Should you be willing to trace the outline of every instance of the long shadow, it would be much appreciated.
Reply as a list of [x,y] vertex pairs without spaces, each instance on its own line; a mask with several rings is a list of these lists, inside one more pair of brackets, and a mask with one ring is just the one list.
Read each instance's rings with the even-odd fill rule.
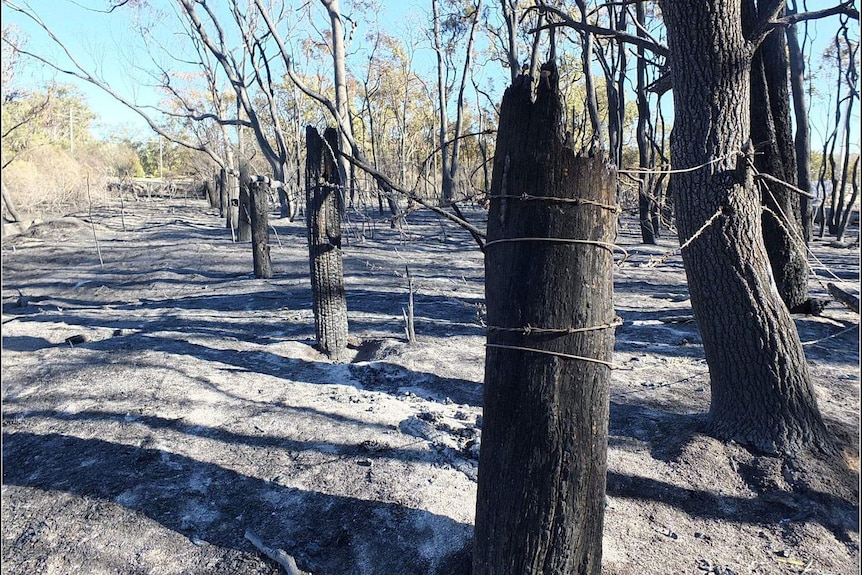
[[694,517],[751,524],[785,524],[791,521],[812,520],[818,521],[841,541],[847,544],[853,544],[853,532],[858,533],[859,527],[858,507],[843,499],[824,492],[808,492],[801,496],[785,496],[785,503],[767,493],[751,498],[721,495],[708,491],[686,488],[649,478],[610,471],[607,476],[607,495],[635,500],[651,499],[674,507]]
[[[844,543],[852,543],[851,533],[859,529],[858,504],[833,494],[803,488],[801,492],[765,490],[753,498],[726,496],[713,492],[680,487],[655,479],[615,472],[608,472],[607,491],[609,495],[639,500],[650,499],[667,504],[696,517],[755,524],[778,523],[801,520],[816,520]],[[674,462],[695,434],[705,432],[707,420],[706,414],[678,414],[631,404],[610,403],[609,447],[625,448],[629,440],[636,440],[640,448],[647,446],[653,458],[661,461]],[[741,467],[737,473],[757,491],[756,482],[751,483],[751,471]]]
[[685,321],[680,318],[682,314],[678,311],[672,310],[644,311],[629,311],[617,310],[617,315],[623,319],[623,324],[615,330],[615,351],[620,352],[624,351],[631,352],[647,351],[652,354],[679,357],[703,358],[704,354],[699,329],[694,321]]
[[664,407],[653,407],[632,403],[622,403],[611,400],[609,423],[609,446],[624,446],[628,438],[647,445],[653,458],[661,461],[672,462],[680,456],[684,447],[688,444],[694,434],[704,432],[706,425],[706,413],[673,413]]
[[[20,486],[79,495],[113,502],[139,513],[184,536],[199,539],[222,548],[256,552],[242,536],[249,527],[272,546],[288,550],[304,570],[335,575],[359,573],[421,575],[437,573],[436,566],[421,550],[442,539],[467,542],[473,527],[436,514],[395,504],[326,494],[284,486],[248,476],[220,466],[160,450],[123,445],[97,439],[85,439],[57,434],[20,433],[3,433],[3,485]],[[14,490],[5,491],[4,497],[16,497]]]
[[[84,328],[106,328],[115,330],[139,330],[140,332],[110,338],[85,344],[87,348],[97,350],[115,350],[150,349],[149,345],[138,339],[150,336],[154,332],[165,331],[180,332],[188,337],[205,336],[224,339],[231,338],[252,343],[267,343],[283,339],[284,334],[301,335],[309,333],[313,334],[313,326],[282,324],[276,329],[271,323],[246,321],[239,323],[227,323],[218,321],[217,317],[210,320],[196,319],[181,319],[171,315],[161,315],[153,317],[138,317],[135,312],[146,308],[142,306],[132,306],[127,317],[97,317],[85,314],[93,309],[78,309],[76,314],[64,310],[62,314],[55,313],[30,315],[20,321],[53,323],[59,320],[68,325]],[[171,340],[181,342],[181,339]]]
[[45,338],[29,336],[2,336],[2,349],[5,350],[21,352],[30,352],[55,346]]
[[845,328],[840,327],[833,324],[815,320],[809,316],[798,316],[794,319],[808,359],[826,361],[830,363],[859,366],[859,340],[860,332],[858,323],[855,326],[849,325]]
[[[144,349],[194,357],[201,360],[225,363],[246,371],[307,382],[338,383],[360,386],[364,389],[399,395],[402,388],[422,389],[425,395],[440,401],[449,398],[459,404],[481,405],[481,390],[475,382],[407,369],[395,364],[379,361],[350,366],[351,378],[346,381],[329,381],[331,366],[326,363],[286,357],[262,349],[251,351],[217,349],[183,340],[152,334],[161,330],[177,331],[189,336],[234,337],[242,341],[258,344],[274,343],[290,333],[293,337],[310,335],[311,325],[285,323],[275,338],[270,336],[274,326],[261,322],[243,322],[241,326],[197,319],[180,321],[174,316],[138,317],[133,313],[143,309],[232,311],[242,296],[232,295],[210,295],[206,296],[191,296],[177,300],[146,301],[141,305],[118,305],[113,311],[131,311],[128,317],[95,317],[84,313],[40,314],[27,316],[26,321],[53,322],[60,318],[69,325],[143,331],[82,344],[87,349],[110,352]],[[275,312],[288,306],[292,309],[310,309],[310,294],[303,290],[284,291],[277,297],[270,291],[253,292],[242,299],[242,311]],[[443,332],[447,335],[482,335],[485,329],[476,324],[452,323],[437,326],[419,314],[416,319],[420,334],[425,324],[427,333]],[[350,329],[355,333],[380,329],[390,322],[394,327],[398,320],[359,320],[353,317]],[[366,292],[366,308],[370,313],[378,312],[386,293]],[[79,306],[92,305],[85,300],[67,299],[60,303]],[[422,307],[430,309],[445,302],[446,298],[431,299],[435,302]],[[19,347],[35,343],[21,341]]]
[[[442,335],[452,336],[459,335],[484,335],[486,329],[477,323],[476,309],[478,304],[482,302],[483,298],[447,296],[418,293],[414,295],[414,311],[417,334]],[[398,324],[403,328],[402,309],[407,307],[408,294],[390,291],[376,291],[365,289],[349,289],[347,295],[348,315],[355,313],[366,313],[390,316],[392,321]],[[366,328],[363,321],[351,317],[351,326],[360,329]]]
[[[237,433],[214,427],[186,423],[180,419],[173,419],[148,415],[131,415],[105,411],[91,410],[73,413],[57,410],[26,410],[12,416],[16,423],[31,419],[53,419],[62,421],[109,422],[124,424],[140,424],[154,431],[168,430],[194,437],[214,440],[233,445],[244,445],[257,448],[279,449],[292,452],[319,451],[324,444],[328,455],[352,457],[367,455],[367,450],[357,443],[343,443],[302,441],[266,435],[250,435]],[[291,412],[335,420],[338,424],[358,426],[365,428],[378,428],[384,431],[396,431],[398,426],[388,426],[368,423],[335,414],[326,413],[310,408],[300,408],[274,403],[270,407],[279,407]],[[376,457],[411,462],[428,462],[436,460],[435,456],[426,450],[414,449],[407,447],[390,447],[376,450]]]
[[[144,299],[134,305],[124,300],[100,301],[59,296],[39,296],[40,303],[19,308],[16,302],[4,303],[4,313],[22,316],[38,314],[42,310],[55,311],[59,308],[74,311],[81,309],[95,309],[111,306],[112,311],[166,310],[225,311],[249,311],[274,312],[288,307],[292,309],[312,309],[310,286],[296,285],[278,290],[270,289],[245,293],[192,295],[167,299]],[[484,335],[484,328],[476,323],[475,309],[481,298],[461,298],[416,294],[414,299],[416,325],[421,336],[423,325],[427,334],[464,335]],[[402,307],[406,307],[407,294],[395,294],[391,291],[355,289],[348,292],[348,312],[352,330],[380,329],[384,324],[396,329],[393,334],[399,333],[403,325]],[[162,283],[188,286],[193,291],[200,285],[213,285],[212,279],[159,278],[155,281],[151,278],[145,281],[131,281],[109,286],[125,288],[141,283]],[[76,322],[74,318],[64,314],[64,321],[86,325],[92,324],[92,318]],[[278,280],[304,279],[304,274],[279,275]],[[380,319],[371,320],[355,316],[364,313],[381,315]],[[215,281],[237,281],[236,276]]]
[[[350,377],[339,381],[332,381],[332,364],[282,356],[266,351],[242,351],[214,349],[195,343],[144,334],[145,348],[172,354],[191,356],[203,361],[214,361],[224,363],[252,373],[257,373],[309,383],[334,383],[354,386],[359,389],[384,392],[396,396],[403,396],[402,388],[420,389],[432,400],[443,401],[448,397],[456,404],[481,405],[481,387],[477,383],[461,379],[440,377],[435,374],[416,371],[386,362],[375,362],[347,365]],[[112,340],[103,340],[92,345],[96,347]]]
[[[366,361],[348,365],[343,371],[334,371],[331,363],[284,356],[266,350],[265,345],[256,350],[218,349],[192,342],[148,333],[160,329],[181,329],[185,335],[206,335],[223,338],[227,333],[223,324],[203,321],[185,322],[180,326],[175,325],[175,320],[168,319],[148,323],[146,331],[85,343],[76,347],[109,353],[118,351],[126,353],[132,350],[148,350],[192,357],[201,361],[225,364],[242,371],[311,384],[337,384],[353,386],[362,390],[383,392],[398,397],[402,397],[405,389],[431,400],[441,402],[448,399],[455,403],[476,406],[481,405],[481,385],[475,382],[457,378],[442,377],[432,373],[408,369],[399,365],[383,361]],[[229,333],[239,339],[253,343],[267,342],[255,333],[266,331],[245,323],[243,332]],[[101,326],[116,329],[137,329],[141,320],[122,320],[101,321]],[[63,321],[71,325],[93,326],[93,319],[63,315]],[[69,362],[68,368],[76,369],[75,362]]]

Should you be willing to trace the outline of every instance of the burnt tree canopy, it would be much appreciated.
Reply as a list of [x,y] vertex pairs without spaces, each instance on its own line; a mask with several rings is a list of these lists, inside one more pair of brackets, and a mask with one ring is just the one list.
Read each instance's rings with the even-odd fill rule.
[[614,313],[612,295],[613,240],[616,228],[616,170],[601,156],[577,156],[564,142],[561,126],[562,107],[555,65],[545,64],[535,102],[531,99],[530,77],[522,76],[504,94],[494,162],[485,262],[488,324],[482,446],[480,453],[473,574],[477,575],[583,573],[600,574],[605,487],[610,366],[614,337]]

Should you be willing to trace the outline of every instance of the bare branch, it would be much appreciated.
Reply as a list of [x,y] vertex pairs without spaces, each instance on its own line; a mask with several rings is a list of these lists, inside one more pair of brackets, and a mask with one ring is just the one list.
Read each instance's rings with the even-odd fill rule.
[[[581,32],[590,33],[602,38],[610,38],[620,42],[624,42],[636,45],[659,55],[666,57],[670,54],[668,48],[649,39],[632,35],[625,32],[593,25],[576,20],[564,11],[540,2],[536,5],[527,8],[526,12],[534,10],[552,14],[560,18],[561,22],[545,24],[541,29],[548,29],[563,26],[572,28]],[[534,33],[539,29],[528,31]]]
[[854,0],[846,0],[830,8],[814,11],[790,13],[785,16],[779,17],[780,12],[785,6],[785,2],[781,0],[775,0],[774,5],[770,6],[753,30],[748,41],[752,53],[774,29],[788,27],[799,22],[824,18],[836,15],[842,14],[859,21],[859,13],[854,4]]
[[92,12],[107,14],[111,13],[115,10],[128,4],[133,4],[135,0],[120,0],[112,4],[110,8],[106,10],[102,10],[91,8],[73,0],[69,0],[69,2],[82,9]]
[[37,15],[8,0],[3,0],[6,5],[30,19],[46,33],[57,46],[61,48],[76,69],[67,69],[37,54],[24,49],[19,46],[14,46],[19,52],[45,64],[58,72],[78,78],[95,86],[107,93],[143,118],[154,131],[172,142],[187,148],[205,153],[220,167],[224,167],[224,161],[219,157],[208,147],[203,144],[197,144],[180,138],[170,133],[161,126],[138,105],[130,101],[112,88],[97,78],[81,64],[72,54],[64,42],[57,37]]
[[414,193],[397,185],[384,174],[372,166],[364,157],[360,148],[350,134],[344,128],[345,122],[331,100],[308,87],[296,74],[290,56],[267,11],[263,6],[260,0],[254,0],[255,4],[260,12],[280,50],[290,79],[299,90],[309,97],[323,105],[334,118],[338,129],[346,138],[356,156],[340,151],[339,155],[346,158],[350,163],[366,172],[382,185],[394,191],[452,221],[476,236],[482,238],[486,237],[485,232],[459,217],[431,204]]
[[[49,90],[44,101],[36,106],[35,106],[24,115],[23,119],[2,132],[2,138],[6,138],[13,132],[23,125],[28,123],[39,116],[48,106],[51,100],[51,91]],[[8,43],[8,40],[4,36],[3,41]],[[16,46],[13,47],[17,50],[20,49]]]

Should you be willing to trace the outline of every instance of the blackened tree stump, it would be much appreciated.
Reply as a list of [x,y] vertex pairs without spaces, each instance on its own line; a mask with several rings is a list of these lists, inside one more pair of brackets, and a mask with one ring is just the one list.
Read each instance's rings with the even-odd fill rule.
[[249,208],[251,223],[252,249],[254,274],[256,278],[268,279],[273,275],[271,263],[269,240],[268,203],[269,193],[269,183],[256,181],[249,184],[250,197]]
[[343,208],[341,181],[335,156],[338,149],[338,139],[336,130],[328,127],[322,139],[314,127],[306,126],[306,217],[313,302],[317,342],[320,349],[334,361],[340,361],[346,349],[348,332],[347,309],[343,274],[341,220]]
[[616,228],[616,172],[601,156],[578,156],[565,145],[561,127],[562,103],[557,87],[558,77],[554,64],[545,64],[535,103],[531,100],[530,78],[519,77],[503,98],[493,171],[486,252],[486,296],[488,324],[483,426],[479,468],[473,575],[600,574],[601,567],[602,529],[605,500],[610,368],[613,348],[615,317],[612,295],[613,240]]

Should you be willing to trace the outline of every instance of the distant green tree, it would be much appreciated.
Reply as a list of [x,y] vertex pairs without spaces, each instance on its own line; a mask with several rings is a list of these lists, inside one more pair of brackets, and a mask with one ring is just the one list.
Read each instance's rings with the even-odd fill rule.
[[134,143],[134,148],[139,158],[144,175],[152,177],[175,177],[184,175],[188,172],[191,161],[191,154],[188,149],[174,143],[157,138]]
[[4,94],[4,104],[2,108],[2,151],[4,167],[11,163],[14,159],[27,151],[39,146],[52,145],[65,150],[74,155],[76,146],[80,148],[92,141],[90,130],[91,123],[96,117],[77,88],[69,85],[51,85],[42,90],[32,91],[18,90]]

